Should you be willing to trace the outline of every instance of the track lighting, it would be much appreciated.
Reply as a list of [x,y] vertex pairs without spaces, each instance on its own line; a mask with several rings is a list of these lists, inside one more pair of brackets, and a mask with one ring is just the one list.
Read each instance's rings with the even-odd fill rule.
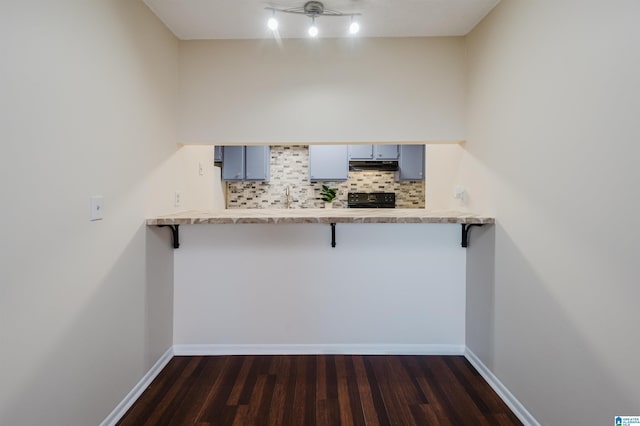
[[278,28],[278,22],[274,17],[270,17],[267,23],[268,28],[273,31],[277,30]]
[[355,34],[359,32],[360,28],[358,22],[354,21],[352,16],[352,18],[351,23],[349,27],[349,33],[351,34]]
[[269,19],[267,23],[268,28],[273,31],[276,31],[278,28],[278,22],[275,16],[275,10],[272,11],[272,15]]
[[316,25],[315,24],[315,17],[316,16],[312,17],[312,25],[309,27],[308,32],[309,36],[313,37],[317,37],[318,33],[318,29]]
[[358,33],[360,29],[359,23],[354,20],[354,16],[360,16],[360,13],[345,13],[330,9],[326,9],[322,2],[313,0],[305,3],[303,7],[284,9],[269,7],[265,8],[272,11],[272,17],[269,18],[267,25],[270,30],[275,31],[278,29],[278,22],[275,16],[276,12],[304,15],[310,17],[312,21],[311,25],[308,29],[308,33],[310,37],[317,37],[319,33],[319,30],[315,23],[316,17],[322,16],[333,17],[351,17],[351,23],[349,27],[349,33],[354,34]]

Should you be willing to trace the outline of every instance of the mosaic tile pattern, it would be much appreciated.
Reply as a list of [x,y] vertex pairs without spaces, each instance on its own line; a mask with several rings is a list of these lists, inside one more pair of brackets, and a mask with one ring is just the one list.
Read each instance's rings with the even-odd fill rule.
[[394,182],[394,172],[378,171],[350,171],[348,181],[334,182],[308,182],[308,146],[301,145],[271,146],[270,173],[271,177],[269,182],[227,182],[227,208],[276,209],[287,208],[286,191],[289,187],[289,208],[323,208],[324,204],[319,195],[323,184],[333,188],[338,188],[338,196],[333,207],[347,207],[347,192],[396,192],[396,208],[425,208],[425,186],[423,181],[412,181]]

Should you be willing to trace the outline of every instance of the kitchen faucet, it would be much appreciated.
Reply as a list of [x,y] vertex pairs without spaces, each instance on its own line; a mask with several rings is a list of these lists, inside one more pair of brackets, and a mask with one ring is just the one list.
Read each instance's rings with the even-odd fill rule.
[[286,202],[286,208],[289,209],[291,205],[291,203],[290,186],[288,186],[285,188]]

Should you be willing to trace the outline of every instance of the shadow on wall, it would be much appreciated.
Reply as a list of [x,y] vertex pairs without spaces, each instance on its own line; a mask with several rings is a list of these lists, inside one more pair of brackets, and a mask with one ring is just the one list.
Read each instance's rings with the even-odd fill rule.
[[[591,424],[609,424],[614,416],[637,411],[638,405],[633,395],[635,391],[621,386],[612,365],[600,354],[576,321],[571,318],[568,311],[549,290],[558,283],[546,282],[534,269],[503,227],[498,223],[493,227],[480,230],[475,229],[467,254],[467,345],[541,424],[563,424],[575,423],[567,419],[577,416]],[[562,255],[556,261],[563,262]],[[496,245],[495,258],[493,249]]]
[[469,244],[466,255],[466,346],[477,356],[482,360],[489,369],[493,370],[494,350],[494,316],[495,308],[494,304],[495,290],[495,234],[496,224],[480,227],[472,227],[469,234]]
[[160,228],[156,226],[145,226],[146,252],[145,333],[146,338],[145,351],[145,357],[147,369],[154,365],[167,349],[173,345],[173,302],[174,252],[171,233],[168,228]]

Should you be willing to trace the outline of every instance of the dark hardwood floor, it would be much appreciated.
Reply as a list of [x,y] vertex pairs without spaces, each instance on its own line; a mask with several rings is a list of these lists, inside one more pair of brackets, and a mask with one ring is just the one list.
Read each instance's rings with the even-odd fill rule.
[[283,356],[208,356],[174,357],[121,420],[119,425],[353,425],[520,425],[519,421],[463,356],[301,355]]

